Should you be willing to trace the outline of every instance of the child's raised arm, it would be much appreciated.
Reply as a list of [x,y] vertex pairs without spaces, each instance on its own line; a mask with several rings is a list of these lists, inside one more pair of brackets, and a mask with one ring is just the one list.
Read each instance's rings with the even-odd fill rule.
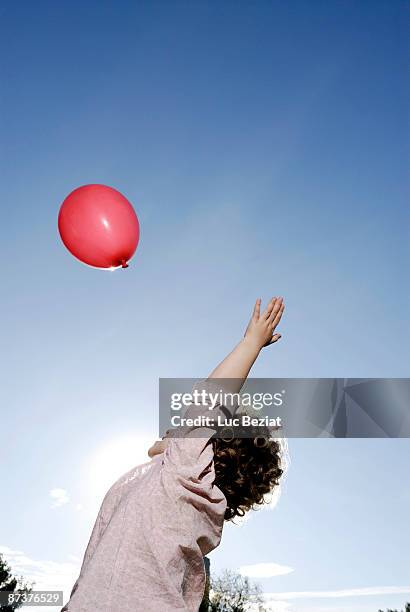
[[239,392],[262,348],[275,343],[281,338],[281,334],[274,332],[281,319],[284,309],[284,302],[282,297],[273,297],[268,304],[264,311],[260,313],[261,300],[257,298],[254,308],[253,313],[246,330],[244,337],[225,359],[213,370],[208,379],[222,378],[227,379],[236,379],[237,382],[231,380],[230,385],[236,386],[236,389],[229,389],[233,392]]

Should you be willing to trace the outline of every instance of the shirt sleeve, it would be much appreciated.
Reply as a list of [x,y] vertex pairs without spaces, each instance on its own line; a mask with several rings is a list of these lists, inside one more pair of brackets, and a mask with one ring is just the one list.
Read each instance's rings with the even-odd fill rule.
[[[173,430],[169,436],[169,442],[164,454],[164,468],[177,473],[182,477],[194,483],[208,485],[212,483],[215,477],[213,469],[213,450],[211,439],[216,431],[216,427],[204,427],[192,425],[183,427]],[[205,379],[196,383],[192,391],[192,396],[197,398],[197,402],[189,405],[183,417],[194,419],[201,416],[210,416],[217,422],[218,417],[228,417],[233,415],[238,407],[237,394],[232,393],[229,389],[229,382],[221,379]]]

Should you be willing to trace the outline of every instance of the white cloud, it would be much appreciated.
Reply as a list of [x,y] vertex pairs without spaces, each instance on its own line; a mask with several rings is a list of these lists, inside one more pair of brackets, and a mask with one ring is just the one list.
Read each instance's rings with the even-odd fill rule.
[[[73,585],[78,576],[80,567],[79,561],[74,561],[75,557],[70,557],[70,561],[60,563],[46,560],[38,560],[28,557],[24,552],[11,549],[5,546],[0,546],[0,552],[11,567],[13,574],[18,575],[22,575],[24,579],[30,582],[35,582],[35,590],[62,590],[64,594],[64,601],[67,600]],[[49,612],[52,609],[48,608]]]
[[291,604],[288,602],[277,600],[273,601],[275,602],[264,602],[264,608],[269,612],[291,612]]
[[306,599],[319,598],[336,598],[351,597],[374,596],[381,595],[404,594],[410,594],[410,586],[377,586],[373,587],[350,589],[346,589],[330,591],[303,591],[272,593],[264,593],[265,598],[272,601],[279,600]]
[[285,575],[290,573],[294,571],[293,568],[275,563],[261,563],[239,567],[239,573],[243,576],[247,576],[253,578],[264,578],[276,576]]
[[68,503],[70,500],[68,493],[65,489],[59,488],[54,488],[49,491],[49,495],[53,501],[52,506],[54,508],[60,507]]

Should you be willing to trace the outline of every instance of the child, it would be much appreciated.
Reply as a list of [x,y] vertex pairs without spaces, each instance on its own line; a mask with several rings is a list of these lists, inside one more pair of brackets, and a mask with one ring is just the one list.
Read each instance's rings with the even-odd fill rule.
[[[219,545],[224,521],[232,519],[263,503],[265,495],[276,486],[282,473],[278,443],[268,437],[261,445],[261,437],[250,438],[216,439],[214,430],[203,427],[199,434],[165,438],[155,443],[148,451],[151,461],[130,471],[116,482],[105,496],[87,547],[79,577],[73,588],[70,599],[61,612],[197,612],[203,596],[205,581],[203,557]],[[237,388],[229,388],[230,392],[239,392],[262,348],[278,341],[281,336],[274,332],[284,311],[283,298],[272,298],[264,312],[260,314],[260,300],[257,300],[243,339],[202,384],[204,389],[213,384],[220,388],[215,379],[228,379]]]

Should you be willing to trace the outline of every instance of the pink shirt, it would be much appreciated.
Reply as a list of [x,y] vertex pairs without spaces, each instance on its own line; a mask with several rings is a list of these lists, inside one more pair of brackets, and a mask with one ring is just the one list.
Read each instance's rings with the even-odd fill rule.
[[133,469],[123,476],[110,488],[103,501],[86,550],[80,574],[69,601],[61,612],[197,612],[203,597],[205,578],[203,557],[220,544],[227,499],[214,483],[213,449],[210,438],[214,432],[210,429],[204,429],[200,437],[170,438],[167,450],[149,462]]

